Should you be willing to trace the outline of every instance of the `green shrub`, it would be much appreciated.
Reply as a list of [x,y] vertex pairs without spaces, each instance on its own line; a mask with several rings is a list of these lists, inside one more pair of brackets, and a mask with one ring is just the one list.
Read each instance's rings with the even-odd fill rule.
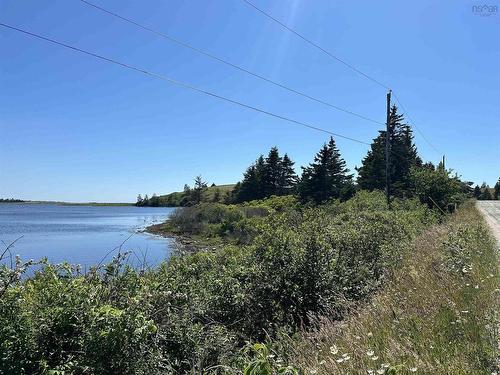
[[294,197],[271,198],[242,206],[229,206],[206,203],[176,211],[170,223],[171,227],[183,232],[234,237],[247,245],[227,245],[217,250],[173,257],[154,270],[139,272],[123,266],[121,258],[102,269],[82,275],[67,266],[46,266],[32,278],[10,287],[0,300],[0,374],[41,374],[56,370],[74,374],[117,374],[200,373],[210,368],[220,372],[233,366],[246,342],[271,337],[280,329],[292,332],[309,323],[309,318],[322,313],[341,319],[350,303],[363,299],[378,287],[385,276],[398,261],[403,246],[436,217],[425,207],[415,202],[393,202],[393,210],[388,212],[382,192],[359,194],[348,202],[308,208],[297,205]]

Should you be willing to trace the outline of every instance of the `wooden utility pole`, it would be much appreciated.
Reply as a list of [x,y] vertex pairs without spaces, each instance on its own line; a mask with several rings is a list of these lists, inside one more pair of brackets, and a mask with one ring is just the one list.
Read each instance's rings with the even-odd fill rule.
[[390,206],[390,183],[391,185],[390,176],[390,155],[391,147],[390,149],[391,135],[390,124],[391,118],[390,120],[391,100],[391,89],[387,94],[387,111],[386,134],[385,160],[386,182],[386,197],[388,206]]

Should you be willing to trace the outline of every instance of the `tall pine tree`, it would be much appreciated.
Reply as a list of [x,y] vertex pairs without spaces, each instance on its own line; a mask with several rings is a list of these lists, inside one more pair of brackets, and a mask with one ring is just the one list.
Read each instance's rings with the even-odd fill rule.
[[249,167],[248,167],[243,176],[243,180],[239,183],[235,189],[235,202],[241,202],[248,201],[256,199],[260,199],[264,197],[264,191],[262,181],[263,176],[265,167],[265,161],[262,155],[256,160],[256,162]]
[[476,185],[474,189],[473,195],[476,199],[480,199],[481,195],[481,188],[478,186],[480,185]]
[[279,184],[278,195],[285,195],[293,193],[298,180],[298,177],[295,172],[294,167],[295,163],[291,160],[287,154],[285,154],[281,162],[280,174],[279,179]]
[[279,155],[278,147],[272,147],[267,156],[265,160],[261,182],[262,184],[263,193],[264,197],[268,197],[274,195],[278,195],[280,187],[280,182],[282,159]]
[[241,202],[265,198],[274,195],[284,195],[292,193],[295,187],[298,178],[293,168],[294,162],[286,155],[281,157],[277,148],[273,146],[265,159],[262,155],[245,171],[242,181],[235,187],[234,197],[236,202]]
[[346,163],[342,158],[332,136],[328,143],[324,145],[316,155],[313,163],[310,163],[308,167],[303,167],[302,177],[299,186],[299,195],[303,201],[312,201],[318,204],[333,198],[343,198],[346,192],[352,191],[352,175],[347,173],[350,171],[346,168]]
[[[404,123],[404,116],[397,113],[397,106],[391,108],[389,128],[391,149],[390,160],[391,160],[389,169],[391,184],[391,190],[394,195],[401,196],[408,195],[411,188],[410,175],[411,168],[415,166],[422,166],[422,162],[419,156],[413,140],[413,133],[410,126]],[[386,131],[379,131],[379,136],[375,138],[368,153],[362,162],[361,167],[357,168],[358,176],[357,182],[362,189],[371,190],[377,189],[381,190],[385,189],[386,179],[385,151],[386,135]]]

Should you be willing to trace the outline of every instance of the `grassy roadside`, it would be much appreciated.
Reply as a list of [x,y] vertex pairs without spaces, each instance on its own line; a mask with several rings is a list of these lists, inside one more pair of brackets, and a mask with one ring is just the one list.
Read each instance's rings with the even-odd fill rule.
[[401,267],[394,271],[391,281],[386,283],[386,287],[367,304],[356,308],[357,312],[341,324],[324,319],[318,322],[317,329],[293,338],[287,337],[272,345],[277,357],[309,374],[492,374],[499,369],[494,357],[498,357],[499,285],[498,253],[480,214],[472,204],[467,204],[451,217],[447,223],[434,226],[418,237],[413,246],[407,251]]

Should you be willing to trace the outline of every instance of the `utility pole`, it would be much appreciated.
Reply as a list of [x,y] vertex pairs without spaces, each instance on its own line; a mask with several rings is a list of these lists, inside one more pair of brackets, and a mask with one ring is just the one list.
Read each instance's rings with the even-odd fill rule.
[[386,134],[385,156],[386,186],[386,197],[388,206],[390,207],[390,182],[391,184],[390,177],[390,147],[391,137],[390,124],[391,118],[390,120],[391,94],[391,89],[387,94],[387,111]]

